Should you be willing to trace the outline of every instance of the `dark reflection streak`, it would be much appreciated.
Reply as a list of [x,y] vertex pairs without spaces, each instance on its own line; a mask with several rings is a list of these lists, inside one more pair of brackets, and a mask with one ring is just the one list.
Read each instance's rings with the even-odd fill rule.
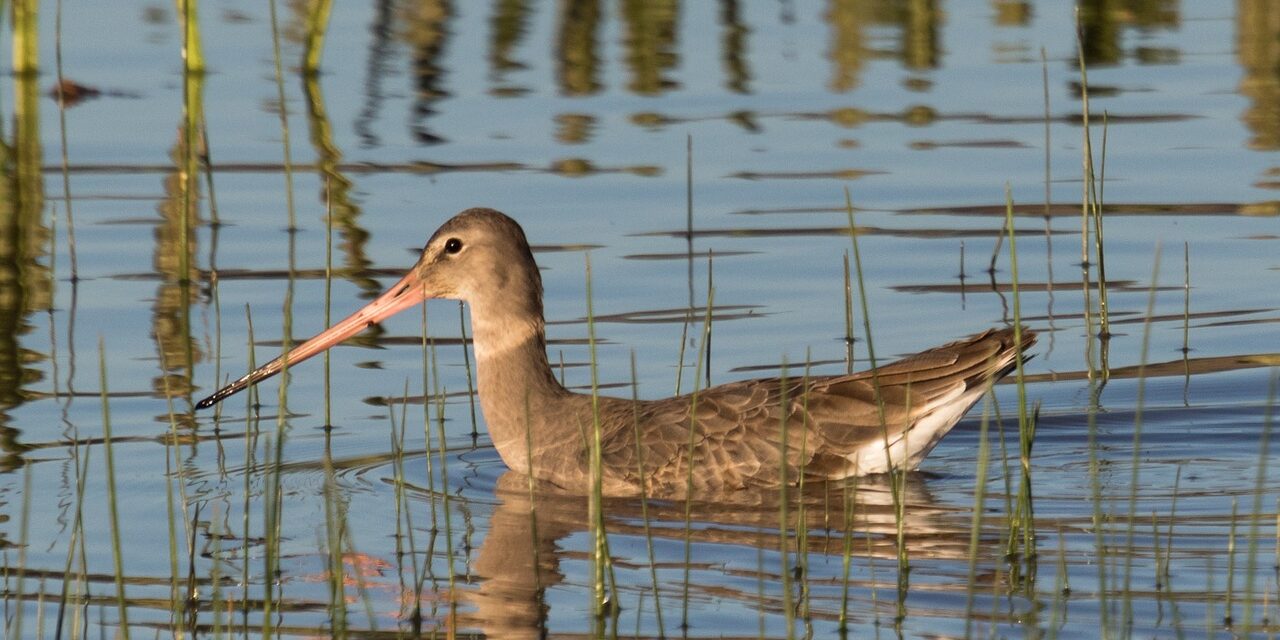
[[[728,228],[669,231],[655,231],[632,234],[637,237],[667,236],[675,238],[690,236],[694,237],[715,237],[738,238],[771,237],[832,236],[847,235],[847,227],[791,227],[789,228]],[[983,229],[949,229],[945,228],[923,229],[899,229],[865,226],[859,225],[859,235],[869,235],[926,239],[983,237],[994,237],[1003,232]],[[1020,230],[1015,232],[1020,236],[1029,235],[1037,232]]]
[[1057,335],[1054,319],[1053,264],[1052,216],[1051,211],[1052,204],[1051,191],[1052,176],[1051,167],[1051,110],[1046,49],[1042,46],[1040,50],[1042,73],[1042,85],[1044,109],[1044,195],[1043,211],[1046,252],[1047,313],[1049,330],[1048,345],[1044,356],[1046,360],[1052,355]]
[[353,126],[364,148],[377,147],[381,142],[373,130],[373,124],[377,118],[381,109],[383,98],[381,87],[381,81],[391,57],[391,46],[392,0],[378,0],[376,4],[375,21],[370,27],[372,37],[366,69],[364,88],[365,101]]
[[514,54],[528,31],[528,23],[531,11],[524,0],[498,0],[494,3],[493,14],[490,21],[491,38],[489,44],[490,82],[496,84],[504,81],[507,72],[528,69],[527,65],[516,59]]
[[633,76],[628,88],[639,95],[658,95],[677,87],[678,83],[666,77],[666,72],[676,66],[678,62],[676,37],[678,33],[679,4],[674,0],[622,0],[620,14],[625,27],[624,46],[626,50],[624,58]]
[[872,22],[872,12],[863,3],[845,2],[834,0],[829,0],[829,8],[826,13],[825,18],[831,29],[830,43],[826,54],[831,63],[831,77],[827,84],[828,89],[835,93],[846,93],[860,86],[862,70],[868,53],[864,31]]
[[722,39],[722,60],[726,73],[726,87],[734,93],[745,94],[750,93],[751,72],[747,59],[747,37],[752,30],[741,21],[741,9],[737,0],[720,0],[720,21],[724,28]]
[[1120,30],[1111,10],[1112,0],[1082,0],[1079,4],[1079,27],[1081,52],[1087,65],[1091,67],[1117,64],[1121,58]]
[[1251,149],[1273,151],[1280,148],[1280,44],[1280,6],[1270,0],[1243,0],[1237,3],[1236,51],[1242,75],[1239,85],[1239,93],[1248,101],[1239,117],[1250,134],[1248,145]]
[[590,95],[598,92],[602,88],[597,78],[599,61],[596,33],[600,22],[601,12],[598,0],[563,0],[560,5],[556,47],[557,77],[560,93],[572,96]]
[[434,145],[446,142],[444,137],[432,131],[426,122],[438,112],[434,105],[449,94],[443,89],[443,80],[447,73],[447,67],[441,63],[445,53],[450,32],[448,26],[449,20],[453,18],[451,3],[446,0],[427,0],[414,5],[406,19],[407,37],[413,49],[412,62],[415,87],[415,98],[412,111],[410,127],[414,137],[421,144]]
[[[68,473],[67,463],[78,460],[78,448],[73,448],[71,455],[61,466],[61,483],[58,493],[58,514],[55,519],[59,526],[59,534],[66,529],[67,523],[67,512],[73,501],[75,483]],[[59,377],[57,332],[53,305],[46,311],[50,348],[49,358],[54,397],[58,398],[61,391]],[[63,426],[62,434],[65,439],[75,440],[77,435],[74,425],[69,422],[66,411],[61,415]],[[49,554],[55,546],[59,536],[51,536],[49,545],[44,551]],[[56,269],[53,262],[54,248],[51,246],[51,278],[56,276]],[[56,227],[52,229],[51,238],[56,238]],[[56,221],[56,206],[52,219]],[[80,470],[77,462],[76,471]]]
[[[198,162],[194,148],[195,140],[188,137],[189,128],[181,125],[170,154],[173,164],[168,175],[163,177],[162,184],[166,196],[157,207],[159,219],[153,231],[154,243],[152,260],[155,272],[161,276],[152,306],[152,335],[164,366],[152,385],[152,390],[167,398],[172,394],[189,398],[193,387],[192,376],[194,364],[204,358],[191,333],[191,306],[196,300],[191,284],[198,273],[195,264],[195,230],[198,225],[199,184],[196,173]],[[200,99],[198,79],[195,86],[188,85],[188,90],[194,89],[196,95],[189,97],[193,102]]]
[[903,36],[904,40],[902,54],[905,66],[917,70],[930,70],[940,67],[939,24],[942,16],[936,5],[935,0],[911,0],[908,4]]
[[380,282],[366,274],[373,263],[366,255],[365,248],[370,235],[358,222],[362,212],[351,196],[355,183],[341,171],[342,153],[334,141],[319,76],[312,73],[304,78],[303,92],[307,102],[307,111],[310,140],[317,157],[317,166],[322,176],[320,201],[327,204],[328,213],[343,238],[341,247],[344,254],[347,277],[362,290],[362,297],[373,298],[381,291]]
[[33,328],[27,319],[32,312],[52,307],[52,276],[40,262],[48,248],[48,231],[43,219],[45,200],[43,184],[38,101],[40,95],[37,76],[33,73],[15,77],[16,103],[12,146],[0,139],[0,474],[26,465],[23,455],[27,448],[20,441],[21,430],[10,427],[10,411],[22,405],[31,396],[26,387],[42,378],[40,371],[26,366],[27,362],[38,361],[31,352],[23,348],[20,338]]
[[[220,304],[217,295],[217,259],[221,226],[214,184],[214,176],[212,154],[208,140],[207,123],[202,119],[198,124],[200,140],[198,152],[198,162],[203,170],[205,190],[208,199],[209,217],[209,244],[207,278],[205,273],[200,273],[198,265],[192,265],[197,271],[197,282],[204,283],[199,295],[212,300],[215,317],[214,339],[210,340],[208,336],[208,306],[205,307],[204,327],[205,331],[204,344],[212,347],[212,358],[214,366],[214,383],[220,385],[221,371],[222,341]],[[223,467],[224,451],[219,442],[218,455],[219,465]],[[220,416],[221,408],[215,415],[214,429],[220,428],[216,418]]]
[[1190,294],[1189,242],[1184,241],[1184,303],[1182,332],[1183,342],[1181,350],[1183,358],[1184,374],[1183,398],[1184,406],[1189,406],[1189,392],[1191,373],[1188,359],[1190,350],[1189,343]]
[[78,306],[78,281],[72,280],[70,284],[70,303],[67,315],[67,357],[68,365],[66,379],[66,397],[61,410],[61,419],[64,425],[78,436],[78,427],[69,418],[71,404],[77,395],[75,388],[76,365],[75,334]]
[[[1176,29],[1180,23],[1178,3],[1174,0],[1083,0],[1079,3],[1080,45],[1085,61],[1091,67],[1121,64],[1126,54],[1123,45],[1123,29],[1128,28],[1143,32],[1150,32],[1159,29]],[[1156,61],[1158,57],[1152,57],[1159,51],[1143,46],[1136,46],[1128,55],[1140,63]]]
[[988,270],[990,290],[999,297],[1001,304],[1002,312],[1001,316],[1002,322],[1008,324],[1012,322],[1008,301],[1004,294],[1004,288],[997,283],[995,269]]
[[686,229],[687,275],[688,297],[688,308],[692,310],[695,306],[694,295],[694,257],[693,192],[692,139],[692,135],[687,133],[686,140]]

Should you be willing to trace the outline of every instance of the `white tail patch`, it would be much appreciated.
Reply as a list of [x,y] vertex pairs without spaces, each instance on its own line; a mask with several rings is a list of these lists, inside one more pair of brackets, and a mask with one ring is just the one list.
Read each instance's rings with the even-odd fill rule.
[[919,417],[905,431],[890,435],[887,454],[884,439],[878,437],[872,442],[846,455],[850,463],[847,467],[848,472],[835,480],[852,475],[866,475],[884,473],[893,468],[915,469],[925,457],[964,415],[986,389],[986,385],[970,388],[963,382],[957,382],[953,388],[930,404],[917,409]]

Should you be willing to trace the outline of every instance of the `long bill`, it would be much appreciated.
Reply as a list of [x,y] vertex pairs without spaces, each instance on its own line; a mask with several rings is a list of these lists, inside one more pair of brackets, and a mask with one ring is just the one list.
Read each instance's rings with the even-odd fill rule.
[[196,409],[205,409],[247,388],[279,373],[287,366],[292,366],[320,353],[401,311],[424,301],[427,297],[415,268],[389,289],[374,300],[351,315],[271,361],[220,389],[196,404]]

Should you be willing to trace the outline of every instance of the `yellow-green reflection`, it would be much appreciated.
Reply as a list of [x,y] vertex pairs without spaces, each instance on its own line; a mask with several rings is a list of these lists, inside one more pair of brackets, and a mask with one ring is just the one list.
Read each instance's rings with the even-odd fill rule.
[[631,73],[631,80],[627,86],[633,92],[644,95],[658,94],[677,87],[677,82],[668,77],[668,73],[677,66],[678,58],[676,37],[678,33],[679,3],[674,0],[623,0],[621,10],[625,33],[624,37],[625,61]]
[[[528,66],[516,59],[515,52],[528,30],[528,21],[531,15],[527,2],[523,0],[499,0],[494,3],[493,14],[490,19],[490,29],[491,37],[488,57],[493,81],[501,86],[508,72],[523,70]],[[521,92],[519,88],[500,86],[494,91],[504,94]]]
[[725,87],[736,93],[749,93],[751,74],[747,54],[747,37],[751,31],[742,19],[742,9],[738,0],[720,0],[720,21],[724,28],[723,32],[721,57],[726,75]]
[[368,297],[376,296],[381,290],[379,282],[368,275],[368,269],[372,264],[364,250],[370,234],[359,224],[361,210],[350,195],[355,183],[340,170],[343,154],[333,141],[333,133],[326,109],[319,76],[315,73],[304,76],[304,92],[306,99],[310,141],[317,156],[318,168],[322,179],[320,198],[333,218],[333,225],[339,232],[342,239],[339,247],[345,258],[345,266],[350,279],[361,288],[362,292]]
[[[885,0],[830,0],[825,17],[831,29],[831,39],[827,54],[832,64],[832,73],[827,87],[834,92],[847,92],[861,85],[861,75],[869,58],[889,58],[899,59],[906,68],[917,70],[927,70],[942,66],[940,32],[944,15],[934,0],[913,0],[904,3]],[[887,51],[873,49],[867,32],[874,27],[892,27],[900,33],[898,47]]]
[[445,142],[443,136],[434,132],[426,123],[427,118],[435,112],[434,103],[447,95],[443,85],[446,69],[441,60],[446,48],[449,32],[448,25],[454,14],[451,3],[445,0],[427,0],[402,5],[397,9],[402,30],[399,37],[411,46],[415,97],[413,133],[418,142],[424,144],[436,144]]
[[561,92],[568,95],[585,95],[597,92],[601,87],[597,77],[599,70],[599,58],[596,51],[596,34],[601,18],[601,11],[598,0],[565,0],[560,7],[556,50],[558,83]]
[[1280,148],[1280,4],[1266,0],[1241,0],[1237,8],[1238,55],[1243,77],[1240,84],[1240,92],[1250,101],[1241,117],[1251,134],[1249,141],[1250,148],[1261,150],[1275,150]]
[[189,398],[194,387],[192,377],[194,364],[204,359],[200,344],[192,338],[190,306],[198,302],[197,290],[191,285],[200,277],[196,265],[196,230],[200,223],[200,202],[199,173],[205,152],[203,148],[203,72],[189,71],[184,76],[184,113],[170,157],[175,169],[164,177],[163,186],[166,196],[156,208],[161,218],[154,231],[153,265],[160,281],[153,304],[153,335],[163,363],[162,377],[152,381],[156,393]]
[[27,318],[33,311],[50,309],[52,302],[51,274],[41,260],[45,258],[49,244],[49,232],[43,221],[45,197],[41,170],[43,157],[40,137],[38,77],[34,74],[20,74],[15,79],[16,100],[12,143],[0,138],[0,473],[20,466],[24,447],[17,442],[19,432],[9,426],[9,412],[27,399],[26,386],[43,378],[41,372],[28,366],[46,357],[22,347],[20,338],[33,329]]
[[[1124,27],[1147,29],[1176,27],[1180,20],[1175,0],[1082,0],[1079,4],[1079,12],[1081,43],[1086,64],[1090,66],[1119,64],[1124,54],[1122,38]],[[1137,56],[1142,58],[1143,51],[1137,51]],[[1147,50],[1147,55],[1154,53]]]
[[994,24],[1001,26],[1026,26],[1030,24],[1033,16],[1032,5],[1025,0],[994,0],[993,5],[995,12]]

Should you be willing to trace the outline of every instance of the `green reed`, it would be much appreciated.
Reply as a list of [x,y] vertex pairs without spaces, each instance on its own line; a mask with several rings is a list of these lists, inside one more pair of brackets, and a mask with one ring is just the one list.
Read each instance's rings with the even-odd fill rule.
[[288,230],[291,235],[298,230],[295,209],[290,134],[286,96],[284,85],[280,39],[277,15],[276,0],[268,0],[269,10],[276,91],[277,107],[280,122],[285,186],[286,205],[288,217]]
[[[428,500],[430,531],[424,562],[419,573],[416,562],[416,546],[413,550],[414,592],[415,599],[411,630],[415,636],[421,634],[422,619],[421,600],[428,578],[436,587],[434,569],[435,543],[438,533],[439,513],[436,506],[436,491],[433,455],[437,453],[441,456],[442,475],[447,474],[447,468],[444,464],[447,447],[445,439],[441,436],[439,446],[433,452],[431,431],[432,423],[431,410],[434,402],[439,401],[438,411],[442,416],[444,393],[439,384],[438,365],[434,338],[429,337],[427,307],[425,302],[420,305],[421,323],[423,411],[424,467],[428,494],[432,499]],[[432,613],[434,617],[437,602],[432,600]],[[447,508],[448,498],[447,491],[442,501]],[[451,545],[451,538],[446,540],[447,545]],[[451,537],[451,529],[446,533]]]
[[592,563],[592,586],[593,590],[592,609],[597,625],[602,622],[610,598],[606,588],[606,576],[611,563],[608,555],[607,536],[603,511],[603,498],[602,437],[599,408],[599,387],[590,254],[586,253],[584,257],[585,263],[588,346],[590,366],[592,422],[589,437],[589,463],[591,490],[589,497],[589,520],[593,542]]
[[[677,396],[681,394],[685,361],[684,361],[689,328],[693,322],[694,310],[691,304],[686,312],[679,343],[676,371],[676,377],[674,393]],[[563,384],[564,367],[562,358],[561,375],[561,383]]]
[[[62,37],[63,33],[62,24],[62,1],[57,0],[55,14],[55,65],[57,78],[54,92],[58,103],[59,129],[59,146],[61,166],[63,204],[67,221],[67,246],[70,264],[71,279],[74,283],[78,278],[78,270],[73,209],[73,202],[70,185],[70,163],[69,158],[66,114],[67,108],[66,97],[63,93],[64,82]],[[55,299],[53,287],[56,270],[55,257],[57,252],[54,246],[49,253],[50,290],[49,294],[51,301]],[[51,241],[56,243],[56,209],[50,217],[51,225],[50,233]]]
[[1182,470],[1182,463],[1178,463],[1170,503],[1169,519],[1165,534],[1165,555],[1163,565],[1157,565],[1157,577],[1167,585],[1171,584],[1170,560],[1171,560],[1174,536],[1174,523],[1176,522],[1177,508]]
[[[260,426],[260,417],[254,409],[258,395],[256,385],[249,388],[245,395],[244,463],[243,493],[242,498],[241,564],[242,572],[240,579],[241,589],[241,614],[246,628],[249,613],[250,601],[249,597],[250,579],[248,556],[251,527],[251,481],[257,432]],[[250,307],[246,303],[245,307],[247,326],[247,353],[248,367],[250,371],[256,369],[256,362],[254,344],[254,331]]]
[[[665,637],[665,630],[653,542],[649,510],[647,478],[644,456],[644,448],[641,436],[639,410],[640,404],[635,352],[632,350],[630,356],[630,367],[632,383],[633,419],[633,427],[636,452],[637,470],[640,492],[639,498],[646,546],[656,619],[659,637]],[[531,482],[530,486],[532,491],[532,467],[530,466]]]
[[[541,601],[544,588],[542,582],[541,569],[543,560],[541,556],[538,527],[537,506],[537,479],[533,458],[533,443],[529,395],[526,391],[524,399],[525,444],[526,448],[527,484],[529,503],[529,519],[530,547],[532,551],[533,584],[533,593],[538,594],[537,598]],[[545,619],[541,619],[541,623],[545,628]]]
[[843,271],[844,319],[845,333],[844,337],[846,356],[846,374],[852,374],[854,367],[854,343],[852,286],[849,257],[847,250],[843,256]]
[[[324,522],[322,548],[327,551],[327,579],[329,590],[329,601],[328,605],[331,633],[335,636],[345,636],[347,629],[343,559],[341,550],[345,531],[345,509],[341,507],[332,455],[331,423],[328,417],[328,371],[325,375],[325,440],[321,462],[323,474]],[[325,325],[329,326],[327,295]],[[326,267],[326,277],[330,273]]]
[[198,0],[177,0],[183,33],[182,37],[183,47],[182,55],[187,73],[203,73],[205,69],[199,22]]
[[1011,283],[1014,316],[1013,323],[1015,344],[1019,345],[1019,351],[1014,360],[1018,397],[1018,408],[1020,480],[1015,511],[1010,521],[1009,554],[1020,550],[1027,571],[1031,572],[1036,554],[1035,530],[1031,466],[1031,454],[1034,442],[1036,425],[1035,415],[1029,414],[1024,377],[1024,368],[1021,350],[1023,333],[1017,252],[1016,230],[1013,213],[1013,203],[1010,188],[1007,184],[1005,190],[1006,212],[1005,221],[1009,244]]
[[[284,459],[283,454],[288,428],[287,397],[290,365],[286,356],[281,369],[277,398],[278,406],[274,439],[267,439],[263,457],[269,465],[263,500],[264,517],[263,522],[265,540],[263,558],[264,574],[263,627],[265,635],[270,636],[272,632],[273,587],[276,583],[280,564],[279,548],[283,517],[283,498],[281,486]],[[283,308],[283,325],[281,353],[287,354],[291,349],[293,292],[292,283],[286,290]]]
[[[1274,419],[1274,410],[1280,383],[1280,370],[1273,369],[1269,378],[1267,400],[1264,411],[1263,428],[1259,441],[1259,454],[1249,528],[1246,567],[1246,584],[1248,588],[1243,603],[1243,619],[1240,631],[1241,635],[1248,636],[1254,624],[1253,615],[1254,598],[1253,587],[1257,569],[1260,531],[1260,520],[1262,509],[1262,496],[1267,484],[1271,432]],[[1265,603],[1263,608],[1265,620]]]
[[1189,258],[1189,242],[1184,241],[1183,288],[1182,343],[1181,351],[1183,363],[1184,383],[1184,403],[1188,400],[1188,395],[1190,383],[1190,370],[1189,355],[1190,351],[1189,342],[1190,302],[1191,292]]
[[1134,552],[1133,546],[1134,530],[1136,526],[1136,514],[1137,494],[1141,463],[1141,447],[1146,385],[1146,368],[1149,351],[1151,324],[1154,313],[1162,251],[1161,245],[1156,246],[1143,330],[1142,342],[1140,350],[1133,428],[1130,484],[1128,502],[1128,514],[1126,524],[1124,578],[1122,605],[1123,616],[1121,623],[1123,630],[1132,628],[1133,621],[1131,581]]
[[[230,614],[235,604],[224,600],[224,595],[222,591],[222,582],[221,563],[216,561],[210,564],[210,581],[211,585],[209,603],[211,622],[210,626],[213,638],[222,638],[224,633],[224,614]],[[221,558],[224,551],[221,544],[221,536],[211,536],[209,550],[211,558]],[[220,510],[215,508],[212,521],[217,522],[221,520]],[[193,537],[191,548],[195,549],[195,541]],[[192,535],[196,533],[195,527]]]
[[788,405],[791,400],[788,396],[788,364],[785,356],[782,361],[779,376],[779,442],[781,451],[779,459],[779,498],[778,502],[779,554],[779,575],[782,593],[782,604],[788,639],[794,638],[795,609],[792,597],[792,577],[789,554],[790,550],[789,538],[790,534],[789,501],[791,497],[789,493],[789,463],[788,459],[789,425]]
[[[800,573],[799,612],[806,622],[811,621],[811,608],[809,584],[808,580],[810,573],[809,567],[807,509],[805,498],[805,475],[802,470],[798,472],[796,494],[799,498],[796,516],[796,535],[797,569]],[[807,348],[805,365],[801,388],[801,414],[803,418],[801,424],[800,460],[808,460],[809,404],[809,388],[811,377],[811,353]],[[783,439],[783,457],[785,462],[787,441]]]
[[[330,189],[326,188],[325,217],[325,261],[323,324],[326,328],[332,326],[332,294],[333,272],[333,209]],[[329,442],[333,427],[331,393],[331,349],[326,349],[323,354],[323,366],[322,370],[323,386],[323,408],[326,448],[326,454],[329,450]],[[326,178],[326,184],[331,179]]]
[[[85,566],[83,512],[83,505],[92,447],[85,447],[83,458],[80,454],[80,440],[77,428],[71,448],[71,461],[75,470],[75,505],[70,538],[68,543],[67,554],[63,569],[55,636],[60,638],[67,603],[78,599],[82,588],[88,588],[84,576]],[[80,552],[79,572],[75,580],[71,580],[73,559],[76,555],[76,551]],[[25,497],[29,495],[29,491],[24,490],[24,514],[29,507]],[[74,581],[77,592],[69,594],[69,585]],[[81,609],[75,606],[75,615],[78,622]],[[32,466],[27,464],[24,473],[29,474]],[[26,546],[25,542],[20,547],[25,554]],[[20,633],[15,633],[13,637],[20,637]],[[22,567],[26,563],[20,562],[18,566]],[[24,477],[28,483],[30,478]],[[25,514],[22,521],[26,522]]]
[[478,423],[476,405],[476,392],[472,366],[467,345],[468,340],[466,330],[466,314],[465,303],[459,301],[458,305],[459,315],[460,338],[464,363],[464,370],[466,375],[467,391],[470,413],[471,436],[473,445],[478,437]]
[[[898,576],[897,585],[899,614],[903,611],[906,592],[908,585],[909,563],[908,552],[905,542],[904,510],[905,470],[895,467],[891,454],[883,395],[878,372],[871,327],[869,307],[858,241],[858,236],[850,189],[845,187],[845,209],[852,248],[861,310],[868,354],[869,370],[872,383],[881,435],[886,459],[896,530]],[[902,618],[900,614],[894,622],[900,625]],[[908,387],[907,393],[909,405],[910,391]]]
[[[194,572],[188,576],[187,595],[180,597],[178,557],[179,547],[174,519],[175,511],[173,484],[178,484],[184,532],[184,542],[191,539],[194,533],[187,511],[188,502],[186,493],[184,469],[180,457],[181,453],[176,414],[174,410],[172,391],[169,386],[168,367],[164,349],[159,349],[159,356],[170,430],[168,447],[172,450],[172,457],[166,453],[165,464],[166,513],[167,517],[170,570],[170,608],[175,617],[182,618],[192,597],[194,585]],[[194,557],[194,545],[190,545],[188,549],[189,559]],[[192,558],[188,565],[194,566]]]
[[[388,418],[391,431],[389,439],[392,453],[393,487],[395,506],[395,553],[399,563],[408,555],[411,565],[411,571],[416,587],[418,583],[419,569],[417,561],[416,544],[414,540],[414,527],[405,490],[404,467],[404,440],[408,422],[402,419],[399,431],[397,431],[393,408],[388,407]],[[415,589],[413,609],[409,618],[415,621],[420,620],[420,594]],[[408,550],[404,546],[406,537],[408,541]],[[405,401],[407,406],[407,387]],[[401,580],[401,588],[405,588]]]
[[[1090,124],[1087,68],[1084,58],[1083,36],[1078,8],[1076,12],[1077,60],[1081,78],[1082,132],[1081,259],[1083,308],[1086,331],[1086,362],[1089,373],[1090,402],[1086,413],[1087,428],[1088,474],[1090,486],[1090,498],[1093,505],[1091,527],[1094,533],[1094,549],[1096,556],[1099,629],[1104,638],[1111,637],[1110,613],[1107,572],[1108,548],[1105,542],[1107,524],[1102,501],[1103,497],[1099,451],[1097,415],[1101,411],[1100,394],[1109,376],[1106,340],[1102,340],[1102,358],[1101,381],[1098,377],[1093,356],[1094,338],[1090,281],[1089,239],[1090,220],[1096,225],[1102,223],[1101,208],[1097,195]],[[1098,335],[1106,337],[1109,333],[1105,327]]]
[[979,445],[975,473],[975,485],[968,554],[968,574],[965,613],[965,637],[971,637],[974,614],[973,607],[975,600],[976,575],[978,547],[980,541],[985,504],[990,454],[990,446],[988,431],[992,391],[988,391],[984,404],[979,430]]
[[104,340],[100,335],[99,346],[100,393],[102,408],[104,460],[106,473],[107,504],[110,522],[110,532],[118,613],[120,622],[119,630],[123,638],[128,639],[129,635],[128,609],[124,581],[124,572],[114,467],[113,442],[111,427],[107,369]]
[[852,555],[852,532],[858,485],[857,469],[855,469],[853,475],[842,480],[842,492],[843,514],[842,525],[841,574],[840,581],[841,585],[840,606],[838,617],[838,629],[842,636],[846,636],[848,629],[849,585]]
[[[1095,232],[1095,243],[1101,265],[1104,244],[1101,239],[1103,218],[1102,192],[1099,186],[1099,175],[1095,169],[1090,121],[1087,67],[1084,58],[1084,39],[1078,8],[1076,12],[1077,48],[1077,62],[1080,74],[1082,113],[1082,170],[1083,174],[1081,204],[1081,263],[1084,316],[1087,331],[1086,354],[1091,383],[1095,375],[1095,364],[1093,360],[1093,339],[1095,335],[1093,321],[1093,307],[1090,284],[1090,257],[1089,242],[1091,222]],[[1098,280],[1100,328],[1096,335],[1099,339],[1099,354],[1101,362],[1102,385],[1109,379],[1109,340],[1110,334],[1106,298],[1106,283],[1100,267],[1100,276]],[[1101,392],[1101,386],[1096,386],[1091,389],[1096,394]]]
[[1059,627],[1065,618],[1066,604],[1065,602],[1071,592],[1069,580],[1063,531],[1060,524],[1057,529],[1057,563],[1054,590],[1054,597],[1050,616],[1048,637],[1052,640],[1057,637]]
[[1228,564],[1226,576],[1226,586],[1224,612],[1222,624],[1230,629],[1234,623],[1234,595],[1235,579],[1238,506],[1238,498],[1232,498],[1228,535],[1226,557]]
[[[16,589],[11,598],[17,605],[6,626],[12,630],[12,635],[7,637],[22,637],[23,616],[25,609],[24,603],[26,599],[24,595],[25,590],[27,554],[30,523],[30,510],[32,486],[32,465],[28,464],[24,467],[21,513],[21,524],[19,529],[17,571],[15,577]],[[9,579],[9,564],[6,557],[4,564],[4,578],[6,587]],[[120,572],[117,570],[117,584],[122,591],[123,587],[120,583]]]
[[[438,445],[437,450],[439,458],[441,482],[440,492],[445,529],[444,534],[448,573],[448,583],[450,596],[448,618],[449,628],[456,628],[456,619],[457,613],[456,600],[453,596],[456,592],[454,561],[453,535],[447,460],[448,449],[445,428],[445,409],[446,389],[439,384],[440,378],[438,368],[438,362],[434,356],[433,348],[431,376],[432,377],[436,408],[435,424],[437,429]],[[436,526],[433,519],[433,532]]]
[[[686,477],[684,507],[683,568],[681,629],[686,632],[689,628],[689,591],[691,575],[692,551],[692,512],[694,483],[693,478],[694,456],[697,433],[697,413],[701,387],[701,371],[705,365],[704,356],[706,349],[699,348],[694,371],[694,387],[689,400],[690,406],[687,448],[686,453]],[[711,333],[712,311],[714,307],[714,289],[708,287],[700,345],[708,343]]]
[[693,206],[692,135],[687,133],[686,140],[686,242],[689,259],[689,293],[688,308],[682,330],[679,348],[676,371],[676,381],[674,394],[678,396],[682,393],[682,378],[685,364],[684,360],[689,328],[693,322],[694,314],[693,283],[693,222],[694,210]]

